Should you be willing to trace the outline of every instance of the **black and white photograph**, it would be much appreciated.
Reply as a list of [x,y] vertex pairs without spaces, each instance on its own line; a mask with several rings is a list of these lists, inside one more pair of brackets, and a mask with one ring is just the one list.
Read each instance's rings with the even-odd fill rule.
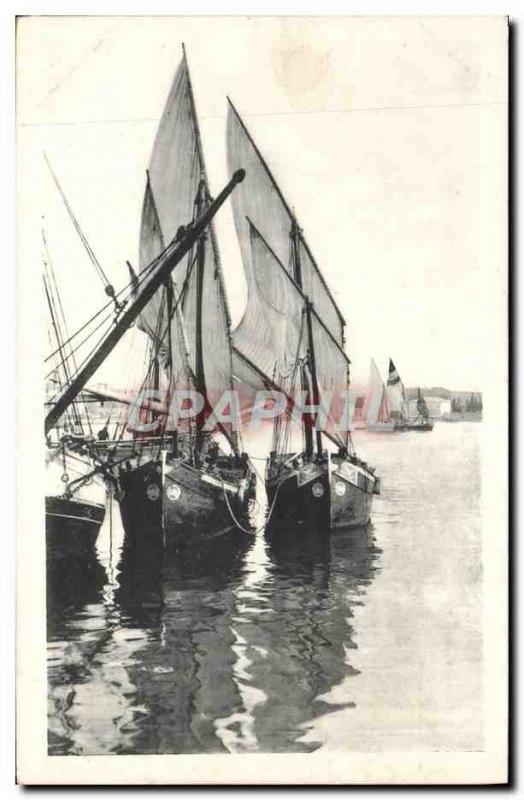
[[20,410],[18,476],[19,661],[18,772],[22,783],[504,783],[507,778],[507,502],[508,18],[501,16],[191,17],[193,16],[25,16],[17,20],[17,296]]

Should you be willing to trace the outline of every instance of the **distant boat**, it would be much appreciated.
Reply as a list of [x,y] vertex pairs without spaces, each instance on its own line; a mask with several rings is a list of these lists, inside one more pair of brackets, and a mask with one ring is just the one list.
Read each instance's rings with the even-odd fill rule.
[[408,409],[404,385],[396,368],[394,362],[390,358],[389,365],[389,371],[387,383],[387,395],[390,417],[394,424],[394,430],[405,430],[409,419]]
[[387,394],[391,418],[394,422],[394,430],[399,431],[431,431],[433,428],[433,424],[429,419],[429,412],[419,387],[418,391],[417,410],[417,414],[415,418],[410,418],[404,385],[396,368],[394,362],[390,358],[389,367],[389,372],[387,384]]
[[419,387],[418,389],[417,402],[417,415],[415,419],[408,421],[407,430],[430,431],[433,429],[433,422],[430,421],[429,411],[427,405]]
[[386,388],[379,371],[374,360],[371,358],[370,370],[366,395],[364,400],[363,413],[363,417],[366,429],[378,432],[392,432],[395,428],[395,422],[391,419]]

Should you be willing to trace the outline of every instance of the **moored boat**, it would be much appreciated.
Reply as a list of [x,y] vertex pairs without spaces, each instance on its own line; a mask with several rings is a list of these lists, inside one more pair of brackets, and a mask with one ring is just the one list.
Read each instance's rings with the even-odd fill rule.
[[288,453],[283,460],[271,453],[266,474],[266,486],[271,517],[269,521],[271,525],[292,524],[306,525],[326,532],[331,529],[360,527],[370,520],[373,495],[380,493],[380,482],[373,469],[356,457],[341,453],[326,452],[323,458],[312,459],[303,464],[303,454],[295,454],[287,465]]
[[[231,169],[246,168],[247,179],[232,198],[234,218],[248,284],[248,303],[242,320],[233,333],[235,375],[250,374],[252,386],[286,395],[289,401],[287,414],[275,417],[272,448],[266,470],[266,488],[268,499],[268,522],[273,525],[280,520],[290,523],[307,524],[327,533],[331,528],[361,526],[369,521],[373,495],[380,492],[380,483],[373,469],[356,456],[343,396],[347,398],[349,382],[349,361],[345,352],[345,321],[314,259],[296,219],[273,176],[231,101],[228,116],[228,162]],[[290,450],[293,411],[299,411],[302,449]],[[293,402],[298,390],[302,399],[299,404]]]
[[46,544],[48,557],[55,557],[75,553],[81,553],[93,548],[105,517],[106,497],[106,489],[103,479],[97,474],[84,437],[74,437],[63,435],[59,443],[48,442],[46,452],[46,495],[45,499],[46,521]]
[[[183,428],[169,428],[169,422],[157,420],[161,442],[153,456],[148,442],[143,453],[139,436],[134,440],[138,458],[132,459],[117,473],[120,484],[119,500],[126,536],[141,536],[148,526],[160,524],[166,543],[178,543],[194,536],[211,537],[221,536],[240,526],[249,529],[249,514],[254,493],[255,476],[246,454],[241,452],[237,431],[223,423],[210,430],[206,425],[215,401],[233,388],[229,314],[216,236],[211,225],[199,237],[172,277],[163,285],[138,317],[137,325],[150,339],[150,374],[154,390],[164,389],[169,402],[174,393],[186,389],[204,399],[204,409]],[[165,249],[165,242],[179,235],[208,209],[211,201],[195,104],[186,56],[184,50],[157,132],[146,181],[140,236],[140,278],[149,271],[151,263]]]
[[71,498],[61,495],[47,495],[45,499],[46,513],[46,546],[48,556],[57,557],[71,553],[79,553],[93,548],[105,516],[105,504],[92,502],[75,498]]
[[[45,496],[46,550],[48,560],[85,554],[92,551],[105,516],[106,487],[103,480],[94,467],[93,453],[91,447],[93,440],[88,410],[74,401],[68,409],[63,424],[50,430],[46,438],[46,492]],[[47,386],[48,399],[47,406],[51,407],[58,389],[64,386],[70,379],[71,373],[76,367],[74,352],[67,344],[68,336],[66,321],[51,260],[44,234],[44,286],[48,306],[50,327],[49,338],[56,346],[54,362]]]

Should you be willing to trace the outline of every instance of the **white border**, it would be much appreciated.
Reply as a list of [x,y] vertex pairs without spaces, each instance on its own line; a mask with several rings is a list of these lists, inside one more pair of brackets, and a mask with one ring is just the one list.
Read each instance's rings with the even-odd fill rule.
[[[1,71],[3,120],[13,120],[13,48],[12,36],[13,14],[192,14],[298,14],[421,14],[508,14],[517,24],[522,17],[521,2],[445,2],[375,2],[310,2],[234,2],[170,2],[155,0],[148,2],[96,2],[92,0],[88,3],[47,2],[4,3],[1,14],[2,28],[4,33]],[[2,285],[3,383],[7,390],[3,394],[3,431],[2,510],[4,515],[2,556],[4,602],[2,606],[8,621],[2,627],[7,648],[13,643],[13,579],[9,577],[13,549],[11,534],[13,530],[13,467],[15,456],[13,415],[16,393],[13,385],[14,347],[14,197],[14,127],[12,121],[1,147],[4,200],[1,218],[4,268]],[[13,666],[3,660],[2,686],[4,690],[2,714],[4,721],[13,722]],[[2,742],[3,776],[12,790],[14,772],[12,734],[8,739]],[[123,764],[129,757],[119,757],[113,780],[118,783],[125,771],[127,781],[133,781],[135,774],[131,764]],[[259,756],[259,768],[265,769],[265,777],[274,773],[274,765],[267,764],[267,756]],[[518,107],[522,101],[521,85],[517,83]],[[516,351],[519,369],[521,365],[521,348]],[[517,307],[522,299],[522,288],[519,284]],[[151,755],[151,768],[159,757]],[[184,777],[195,779],[195,773],[191,771]],[[515,221],[515,238],[521,215]],[[519,432],[518,443],[519,451],[522,444],[522,436]],[[520,185],[521,170],[514,180]],[[140,778],[147,777],[146,770],[141,770]],[[519,531],[515,530],[513,538],[518,539]],[[294,756],[284,756],[290,763]],[[516,495],[522,488],[519,480]]]

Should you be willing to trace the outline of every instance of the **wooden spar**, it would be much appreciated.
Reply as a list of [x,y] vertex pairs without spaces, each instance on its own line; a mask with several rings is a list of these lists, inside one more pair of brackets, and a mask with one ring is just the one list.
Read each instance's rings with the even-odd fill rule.
[[198,239],[237,184],[244,180],[245,172],[242,168],[235,172],[230,181],[202,215],[185,233],[179,241],[174,240],[158,258],[157,265],[150,278],[122,315],[101,346],[86,363],[75,378],[61,394],[53,407],[45,418],[45,434],[51,430],[94,373],[107,357],[139,314],[151,299],[157,290]]
[[[292,255],[293,261],[294,279],[301,292],[303,291],[300,254],[299,229],[294,217],[292,217],[290,236],[292,244]],[[306,457],[309,459],[313,456],[313,435],[311,427],[311,416],[307,419],[302,416],[302,424],[304,436]],[[305,305],[307,316],[310,358],[313,359],[311,348],[311,337],[310,332],[311,328],[310,313],[310,307],[306,298]],[[301,382],[302,390],[309,394],[309,385],[304,370],[304,366],[301,369]]]
[[[207,395],[203,357],[203,327],[202,323],[203,313],[203,292],[206,249],[205,233],[198,240],[197,246],[196,304],[195,365],[195,389],[207,402]],[[204,440],[202,431],[205,420],[202,415],[199,415],[196,422],[196,438],[195,447],[197,464],[199,464]],[[202,177],[198,190],[196,201],[196,212],[199,217],[205,207],[204,194],[204,181]]]
[[[188,93],[191,111],[191,115],[202,182],[198,192],[197,201],[201,203],[200,210],[210,201],[209,184],[205,162],[201,135],[188,60],[184,43],[182,43],[183,61],[185,66],[188,86]],[[214,267],[226,323],[226,330],[230,353],[232,348],[231,327],[231,317],[223,280],[222,268],[219,249],[213,225],[209,224],[209,231],[210,242],[215,263]],[[203,396],[207,398],[207,392],[205,388],[205,380],[204,357],[202,346],[202,324],[198,322],[201,315],[201,300],[203,289],[203,284],[205,261],[205,251],[206,243],[203,241],[198,243],[197,268],[197,329],[196,333],[197,343],[197,367],[198,365],[198,342],[200,337],[202,379],[204,383]],[[237,432],[233,430],[230,435],[223,432],[236,455],[239,449]],[[201,446],[201,435],[197,425],[197,454]],[[233,390],[232,367],[232,359],[230,356],[230,389]]]
[[[313,390],[313,403],[318,405],[320,400],[320,394],[316,368],[316,362],[314,348],[314,343],[311,316],[311,304],[308,299],[306,302],[306,315],[308,334],[311,370]],[[322,436],[317,424],[316,433],[316,438],[317,452],[320,457],[322,453]]]

